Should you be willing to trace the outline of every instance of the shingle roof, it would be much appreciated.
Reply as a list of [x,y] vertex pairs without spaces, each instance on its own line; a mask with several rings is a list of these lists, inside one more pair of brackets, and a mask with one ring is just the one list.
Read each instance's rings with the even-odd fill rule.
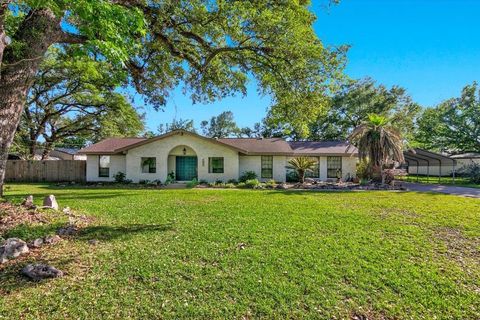
[[331,155],[342,155],[347,154],[354,155],[358,154],[358,149],[344,141],[289,141],[290,146],[295,154],[302,155],[316,155],[320,154]]
[[78,153],[93,154],[108,154],[117,153],[117,150],[124,148],[142,141],[146,140],[146,138],[108,138],[104,140],[89,146],[78,151]]
[[[356,155],[358,151],[356,148],[343,141],[310,141],[288,142],[281,138],[225,138],[215,139],[199,136],[203,139],[209,140],[213,143],[218,143],[232,148],[241,153],[252,155],[312,155]],[[129,149],[155,141],[159,139],[163,139],[174,134],[182,134],[186,133],[198,136],[198,135],[181,130],[177,130],[166,134],[148,139],[144,138],[109,138],[101,141],[88,147],[82,149],[77,153],[90,154],[111,154],[120,153]]]
[[228,145],[247,151],[250,154],[290,154],[293,152],[288,142],[280,138],[221,138],[217,140]]

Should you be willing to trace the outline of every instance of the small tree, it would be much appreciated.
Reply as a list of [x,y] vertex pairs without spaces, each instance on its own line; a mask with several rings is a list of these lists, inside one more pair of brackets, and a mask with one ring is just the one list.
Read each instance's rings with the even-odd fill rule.
[[390,125],[387,118],[376,114],[369,114],[368,120],[356,128],[350,135],[348,139],[356,145],[359,151],[359,158],[363,161],[368,161],[372,167],[372,171],[380,174],[382,178],[382,183],[386,182],[383,170],[384,165],[394,162],[404,162],[403,147],[403,142],[400,133]]
[[299,182],[303,184],[305,180],[305,176],[306,172],[313,172],[316,166],[316,162],[314,159],[307,157],[296,157],[289,160],[287,168],[292,169],[296,171],[299,178]]

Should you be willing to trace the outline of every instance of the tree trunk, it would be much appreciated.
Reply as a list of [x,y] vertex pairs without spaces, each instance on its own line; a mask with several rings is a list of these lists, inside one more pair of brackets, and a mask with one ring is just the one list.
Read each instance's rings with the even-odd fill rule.
[[19,123],[26,99],[27,93],[32,84],[40,63],[44,56],[49,46],[55,42],[61,34],[60,23],[60,19],[56,18],[50,10],[46,9],[41,9],[33,11],[27,15],[14,36],[14,40],[23,44],[22,52],[14,51],[8,46],[4,52],[2,62],[2,67],[0,77],[0,197],[3,197],[3,188],[8,152],[14,137],[15,132]]
[[53,144],[51,142],[47,141],[46,141],[44,145],[44,151],[43,149],[41,160],[47,160],[49,156],[49,155],[53,148]]

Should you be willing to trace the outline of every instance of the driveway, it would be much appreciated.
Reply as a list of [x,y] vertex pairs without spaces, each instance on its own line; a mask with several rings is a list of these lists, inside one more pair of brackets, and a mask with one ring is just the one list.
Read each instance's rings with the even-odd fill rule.
[[403,182],[402,183],[407,189],[411,191],[426,192],[433,192],[449,194],[468,197],[480,198],[480,188],[473,188],[454,186],[447,185],[429,184],[423,184]]

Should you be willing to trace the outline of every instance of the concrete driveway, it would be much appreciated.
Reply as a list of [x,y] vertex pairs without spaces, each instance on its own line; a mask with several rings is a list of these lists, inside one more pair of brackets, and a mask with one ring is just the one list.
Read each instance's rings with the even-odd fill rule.
[[433,192],[463,196],[467,197],[480,198],[480,188],[473,188],[454,186],[449,185],[427,184],[412,183],[406,182],[401,182],[407,189],[411,191],[426,192]]

